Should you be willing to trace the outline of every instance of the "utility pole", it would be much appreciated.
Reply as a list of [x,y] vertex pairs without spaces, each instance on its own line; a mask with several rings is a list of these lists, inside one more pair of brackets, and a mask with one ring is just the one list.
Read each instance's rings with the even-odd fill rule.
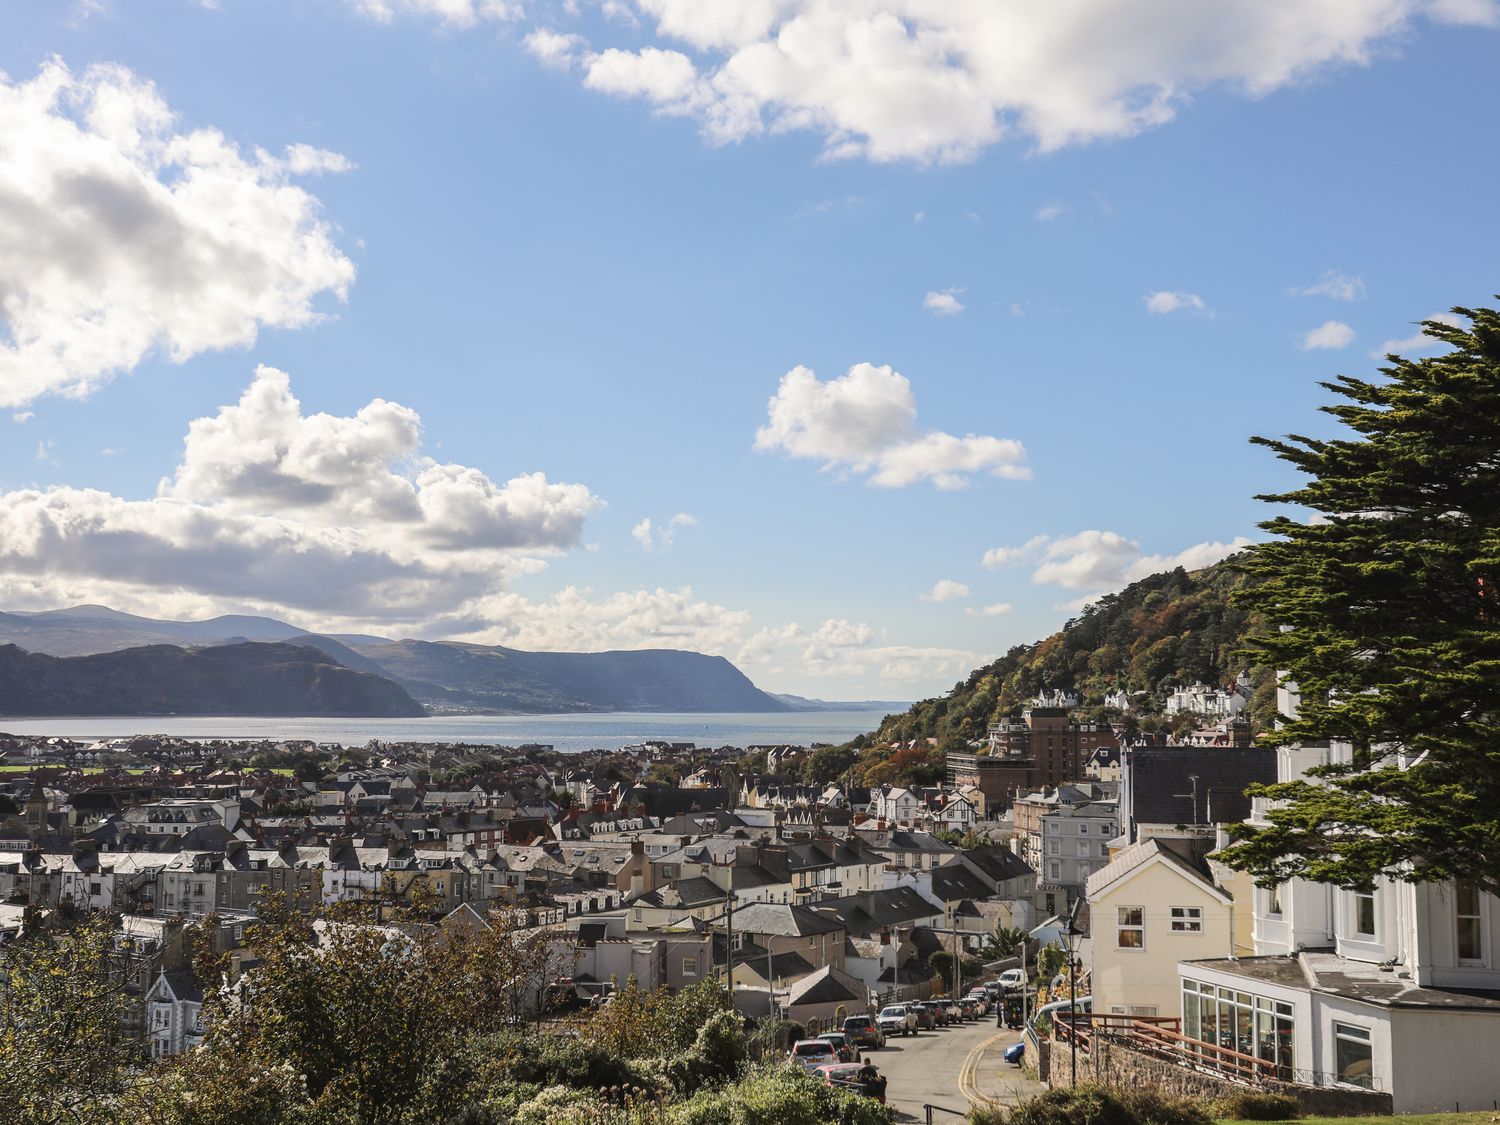
[[732,914],[734,906],[734,879],[735,857],[731,854],[729,863],[727,903],[725,915],[726,929],[726,997],[728,1010],[733,1010],[733,960],[734,956]]

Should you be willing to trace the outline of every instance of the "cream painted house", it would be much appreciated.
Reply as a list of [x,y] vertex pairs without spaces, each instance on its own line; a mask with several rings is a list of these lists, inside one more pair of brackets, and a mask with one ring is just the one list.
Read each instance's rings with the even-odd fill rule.
[[1115,859],[1089,877],[1086,889],[1092,932],[1091,986],[1095,1013],[1146,1016],[1180,1016],[1181,990],[1178,967],[1180,961],[1216,957],[1232,957],[1251,950],[1234,942],[1237,925],[1234,899],[1228,890],[1216,883],[1208,865],[1174,849],[1191,847],[1191,842],[1153,838],[1124,848]]

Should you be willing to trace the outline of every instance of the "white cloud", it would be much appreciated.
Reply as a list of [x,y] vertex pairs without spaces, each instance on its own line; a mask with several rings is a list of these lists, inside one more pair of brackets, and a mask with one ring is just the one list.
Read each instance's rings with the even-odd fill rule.
[[768,424],[756,432],[755,449],[823,461],[826,469],[838,468],[864,474],[872,485],[895,488],[926,480],[943,489],[963,488],[975,472],[1015,479],[1028,477],[1023,446],[1015,440],[969,434],[961,438],[942,432],[916,430],[916,405],[909,381],[890,367],[861,363],[851,367],[845,375],[825,383],[806,367],[799,366],[786,373],[768,404]]
[[471,28],[487,22],[508,22],[520,19],[524,11],[518,0],[345,0],[354,10],[381,23],[392,23],[398,14],[436,19],[440,25],[457,28]]
[[54,465],[58,464],[54,454],[55,450],[55,443],[50,439],[43,439],[38,442],[34,455],[36,460]]
[[801,672],[810,676],[863,676],[873,671],[881,680],[890,683],[925,684],[940,676],[961,675],[980,663],[982,655],[971,651],[934,647],[877,644],[874,630],[868,625],[841,619],[828,619],[810,635],[795,627],[772,638],[780,641],[793,640],[807,642],[801,654]]
[[923,301],[923,308],[940,316],[955,315],[964,311],[966,307],[958,298],[956,294],[962,291],[952,288],[942,291],[930,291],[925,294]]
[[652,102],[660,113],[687,114],[699,107],[708,96],[706,89],[699,79],[693,62],[681,52],[646,46],[637,52],[613,48],[587,56],[585,85],[593,90],[624,97],[642,97]]
[[689,100],[652,82],[590,83],[594,88],[694,114],[709,142],[723,143],[798,130],[820,135],[830,158],[860,156],[876,161],[965,161],[1006,137],[1024,139],[1042,150],[1135,134],[1167,123],[1200,91],[1217,90],[1255,98],[1343,67],[1364,65],[1397,47],[1423,13],[1436,20],[1494,27],[1496,7],[1487,0],[1230,0],[1208,5],[1190,0],[1082,0],[1066,4],[1006,4],[950,0],[634,0],[634,9],[655,31],[653,48],[683,48],[697,93]]
[[995,603],[980,607],[969,607],[965,608],[965,615],[973,617],[995,617],[1010,613],[1014,606],[1010,603]]
[[578,544],[585,519],[602,505],[583,485],[549,483],[541,473],[524,474],[500,485],[475,468],[433,461],[420,455],[420,421],[411,409],[376,399],[350,417],[302,413],[283,373],[262,366],[239,402],[190,425],[181,463],[151,499],[127,500],[102,491],[57,487],[0,493],[0,598],[11,606],[24,599],[49,604],[94,600],[124,607],[150,605],[150,612],[235,609],[310,615],[319,623],[424,622],[436,615],[460,613],[500,589],[509,577],[542,569],[542,558]]
[[[1409,357],[1438,349],[1447,346],[1445,342],[1422,330],[1409,337],[1384,341],[1372,355],[1379,359],[1391,354]],[[1463,321],[1451,314],[1438,312],[1423,318],[1427,321],[1433,321],[1453,327],[1463,327]]]
[[1069,589],[1083,589],[1099,592],[1115,589],[1151,574],[1181,566],[1191,571],[1206,567],[1249,545],[1251,540],[1239,537],[1230,542],[1207,542],[1194,545],[1172,555],[1145,555],[1138,543],[1112,531],[1086,530],[1075,535],[1048,540],[1036,550],[1040,560],[1032,575],[1033,583],[1059,585]]
[[952,600],[962,599],[968,597],[971,589],[965,584],[954,580],[944,579],[936,582],[929,592],[921,595],[921,600],[934,603],[942,603]]
[[1054,220],[1068,213],[1069,209],[1067,205],[1057,201],[1050,201],[1037,210],[1035,217],[1038,222],[1046,222]]
[[586,46],[581,36],[556,32],[550,29],[539,28],[532,31],[524,38],[523,42],[528,51],[550,69],[567,70],[578,60]]
[[644,550],[650,551],[658,545],[669,549],[674,543],[677,530],[681,528],[697,526],[698,520],[690,514],[680,512],[671,517],[664,525],[655,525],[650,517],[642,518],[632,529],[631,533]]
[[1354,329],[1341,321],[1329,320],[1303,335],[1301,347],[1306,350],[1319,349],[1336,349],[1345,347],[1355,339]]
[[917,211],[913,217],[913,222],[919,224],[925,221],[926,215],[925,211]]
[[1044,534],[1033,537],[1019,547],[998,547],[987,550],[981,560],[983,566],[991,569],[1007,565],[1037,556],[1050,542],[1050,538]]
[[1163,315],[1182,310],[1190,310],[1198,312],[1207,312],[1207,307],[1200,295],[1179,291],[1154,291],[1146,296],[1145,303],[1148,312],[1155,315]]
[[751,617],[747,612],[696,599],[691,588],[626,591],[595,598],[590,589],[569,586],[546,600],[534,601],[510,591],[479,599],[471,608],[472,621],[454,620],[436,623],[443,633],[473,642],[547,651],[592,651],[664,647],[730,655],[740,648]]
[[1291,294],[1297,296],[1322,296],[1338,300],[1351,301],[1362,299],[1365,295],[1365,284],[1359,275],[1347,276],[1330,269],[1324,273],[1319,281],[1308,287],[1290,290]]
[[278,157],[257,149],[249,154],[210,127],[181,132],[172,111],[151,84],[119,66],[95,65],[78,77],[54,59],[29,83],[0,80],[0,263],[5,330],[0,330],[0,405],[20,406],[46,394],[85,395],[155,352],[179,363],[201,352],[251,344],[262,327],[295,328],[315,322],[319,295],[344,297],[356,271],[335,244],[315,198],[291,180],[294,175],[341,170],[350,165],[340,156],[299,144]]
[[11,417],[13,422],[17,424],[24,424],[36,416],[33,411],[24,411],[14,412]]

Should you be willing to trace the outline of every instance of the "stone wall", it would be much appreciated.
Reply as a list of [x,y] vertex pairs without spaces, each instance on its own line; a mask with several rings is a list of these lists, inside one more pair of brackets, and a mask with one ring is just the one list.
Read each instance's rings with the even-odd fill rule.
[[[1304,1114],[1319,1116],[1365,1116],[1388,1115],[1394,1111],[1390,1093],[1338,1087],[1317,1087],[1266,1079],[1252,1084],[1207,1071],[1195,1069],[1118,1040],[1096,1040],[1094,1051],[1079,1050],[1077,1057],[1077,1081],[1095,1082],[1109,1087],[1147,1087],[1177,1096],[1212,1099],[1247,1090],[1288,1095],[1296,1099]],[[1052,1042],[1051,1065],[1043,1078],[1051,1087],[1068,1087],[1073,1070],[1067,1045]]]

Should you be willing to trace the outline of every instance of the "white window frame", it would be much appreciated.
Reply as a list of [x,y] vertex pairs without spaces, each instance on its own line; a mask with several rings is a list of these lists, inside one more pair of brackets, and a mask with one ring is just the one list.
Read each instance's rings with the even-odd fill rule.
[[[1146,950],[1145,935],[1145,911],[1143,906],[1117,906],[1116,911],[1116,946],[1117,950],[1142,951]],[[1128,933],[1139,934],[1139,945],[1124,944],[1122,937]],[[1133,915],[1139,919],[1136,921],[1127,921]]]
[[1367,1048],[1370,1054],[1370,1071],[1368,1083],[1351,1082],[1343,1080],[1335,1068],[1334,1078],[1340,1085],[1366,1089],[1375,1089],[1373,1037],[1371,1029],[1366,1026],[1333,1021],[1331,1025],[1331,1033],[1334,1049],[1333,1063],[1336,1069],[1338,1065],[1338,1045],[1340,1041],[1359,1044]]
[[[1466,885],[1473,895],[1473,913],[1460,913],[1460,896],[1465,885],[1456,883],[1454,888],[1455,960],[1461,966],[1482,966],[1486,964],[1486,925],[1484,895],[1473,882]],[[1464,957],[1461,953],[1460,935],[1465,921],[1472,921],[1477,957]]]
[[1270,887],[1264,888],[1267,916],[1271,917],[1280,918],[1284,916],[1284,905],[1282,891],[1284,884],[1276,883]]
[[[1378,903],[1376,892],[1373,890],[1369,892],[1352,891],[1350,895],[1351,923],[1351,930],[1355,938],[1373,941],[1378,938],[1379,923],[1378,912]],[[1360,928],[1361,901],[1369,899],[1371,928],[1366,930]]]
[[696,977],[698,974],[698,968],[696,955],[691,957],[684,957],[682,961],[682,974],[686,977]]
[[1202,934],[1204,927],[1204,915],[1203,908],[1198,906],[1171,906],[1169,910],[1171,922],[1170,928],[1173,933],[1194,934]]

